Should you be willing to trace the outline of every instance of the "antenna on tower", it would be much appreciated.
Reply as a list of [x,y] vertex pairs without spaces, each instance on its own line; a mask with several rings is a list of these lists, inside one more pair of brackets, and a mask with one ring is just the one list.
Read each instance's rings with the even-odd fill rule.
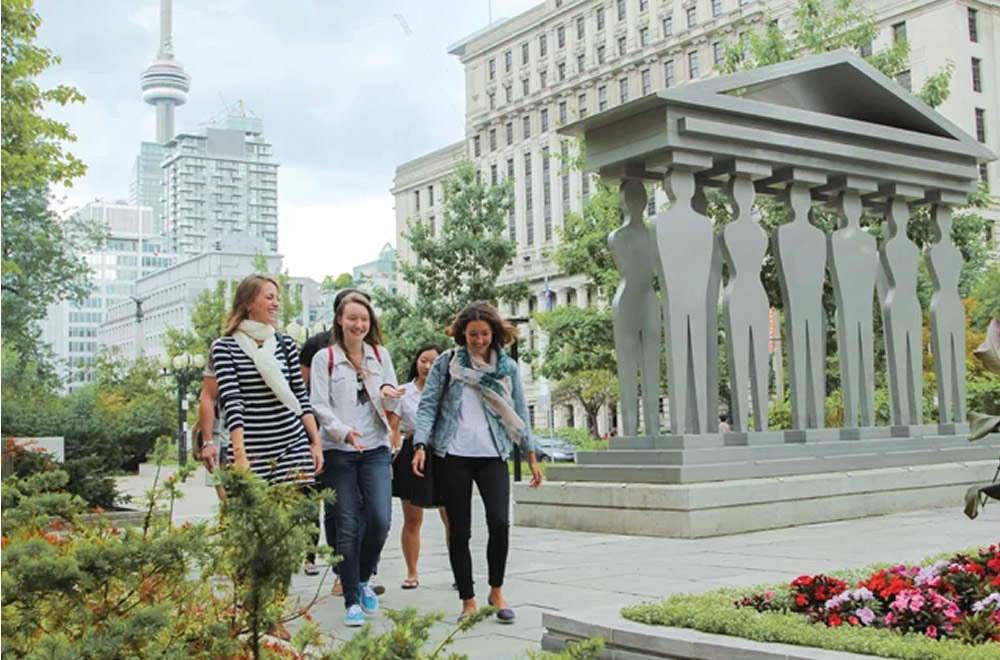
[[397,13],[393,15],[399,23],[404,32],[408,36],[413,36],[413,33],[407,22],[401,13]]

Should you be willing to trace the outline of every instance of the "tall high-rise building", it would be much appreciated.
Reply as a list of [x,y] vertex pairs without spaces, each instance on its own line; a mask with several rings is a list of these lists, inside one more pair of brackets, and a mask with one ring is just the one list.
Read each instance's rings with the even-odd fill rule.
[[[591,175],[565,171],[556,155],[567,155],[576,147],[555,133],[559,126],[666,88],[714,76],[724,55],[724,43],[738,39],[742,32],[775,19],[780,29],[793,29],[795,3],[784,0],[692,0],[681,3],[656,0],[548,0],[511,19],[499,21],[450,47],[466,71],[465,145],[443,149],[398,166],[393,191],[397,214],[397,246],[400,260],[414,259],[403,235],[407,222],[434,222],[440,213],[427,198],[453,170],[447,163],[458,155],[474,160],[491,183],[513,178],[515,202],[508,224],[509,236],[518,243],[518,254],[501,276],[501,281],[529,281],[534,292],[529,299],[503,313],[521,318],[534,310],[569,304],[586,305],[598,299],[581,276],[561,274],[551,258],[567,212],[579,211],[594,185]],[[898,84],[917,91],[927,78],[954,63],[949,99],[937,109],[947,118],[995,151],[1000,151],[1000,84],[1000,10],[995,3],[938,1],[860,0],[877,18],[882,29],[869,51],[903,38],[909,42],[911,69],[898,76]],[[548,416],[545,390],[525,368],[527,401],[540,426],[553,417],[557,425],[585,419],[581,411],[559,410]],[[1000,189],[1000,165],[981,167],[980,177],[995,191]],[[983,212],[994,224],[1000,220],[1000,211],[995,207]],[[666,200],[661,190],[649,200],[653,208]],[[530,327],[523,327],[521,336],[530,343],[536,341]]]
[[162,192],[162,173],[161,164],[167,152],[165,145],[159,143],[143,141],[140,145],[140,151],[133,165],[129,182],[129,203],[133,205],[146,206],[152,208],[152,229],[153,233],[162,235],[165,231],[161,200]]
[[97,201],[87,204],[72,214],[83,220],[99,223],[107,227],[108,233],[103,249],[84,255],[91,270],[92,293],[81,303],[63,302],[50,306],[42,330],[42,339],[51,346],[60,365],[65,390],[71,391],[94,380],[93,367],[99,346],[98,329],[105,320],[108,307],[124,302],[134,311],[135,281],[173,264],[173,257],[165,252],[161,237],[152,234],[152,210],[148,207]]
[[166,154],[162,163],[163,179],[162,189],[164,228],[171,249],[182,256],[190,256],[217,249],[222,236],[237,235],[262,238],[271,253],[277,253],[277,163],[272,162],[272,146],[261,136],[262,124],[258,118],[227,116],[201,134],[181,133],[166,143]]

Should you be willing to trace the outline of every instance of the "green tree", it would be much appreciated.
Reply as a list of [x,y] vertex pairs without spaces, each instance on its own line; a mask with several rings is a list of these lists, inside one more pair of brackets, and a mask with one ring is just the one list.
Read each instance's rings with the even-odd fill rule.
[[[565,274],[584,273],[589,284],[596,289],[600,298],[608,302],[612,299],[619,282],[619,275],[608,245],[608,234],[623,225],[624,216],[620,206],[616,187],[599,181],[593,194],[585,200],[580,213],[572,211],[566,214],[563,227],[557,230],[561,240],[552,257]],[[571,163],[564,167],[574,167]]]
[[429,223],[411,221],[404,236],[417,258],[415,263],[401,263],[403,279],[416,287],[418,312],[438,327],[446,327],[468,302],[483,300],[496,304],[502,301],[516,302],[528,297],[528,284],[523,282],[500,285],[497,280],[502,271],[516,255],[516,243],[506,236],[506,221],[513,202],[511,180],[495,186],[486,183],[475,165],[467,160],[456,163],[456,172],[444,181],[444,212],[439,234],[435,234]]
[[515,302],[527,297],[529,290],[527,283],[497,284],[498,277],[516,254],[517,246],[506,236],[506,222],[512,203],[511,181],[494,186],[484,182],[474,164],[467,160],[456,163],[456,172],[444,181],[444,213],[439,231],[436,235],[428,223],[411,221],[404,236],[416,257],[415,264],[401,263],[402,278],[416,288],[416,299],[411,301],[400,295],[378,290],[374,292],[375,304],[380,313],[380,323],[399,375],[404,378],[418,347],[430,341],[444,347],[451,344],[443,332],[463,307],[471,301],[484,300],[496,304],[502,301]]
[[972,294],[975,301],[970,313],[970,325],[974,332],[984,332],[991,318],[1000,321],[1000,264],[994,263],[985,273]]
[[326,294],[334,293],[340,290],[354,286],[354,279],[352,274],[346,272],[340,274],[335,278],[332,276],[326,276],[321,285],[322,292]]
[[568,305],[546,312],[536,314],[534,318],[541,330],[546,333],[548,340],[542,360],[536,370],[539,375],[557,381],[575,374],[602,370],[615,372],[616,366],[610,307],[599,308],[594,306],[584,308]]
[[166,341],[167,354],[172,357],[185,352],[207,356],[211,343],[221,335],[223,325],[228,315],[226,288],[226,281],[219,281],[215,289],[205,289],[199,294],[191,316],[191,330],[182,331],[168,327]]
[[598,414],[604,405],[613,406],[618,400],[618,380],[614,372],[606,369],[595,369],[571,373],[560,380],[553,388],[551,396],[553,406],[578,401],[584,409],[588,431],[594,439],[599,439],[598,424]]
[[2,343],[15,347],[17,355],[45,369],[36,323],[44,317],[48,305],[63,299],[81,300],[89,293],[88,268],[81,253],[100,244],[103,232],[99,226],[81,222],[60,222],[49,209],[49,184],[68,184],[85,172],[84,164],[64,149],[65,143],[76,140],[67,125],[43,116],[44,105],[81,102],[85,99],[75,88],[63,85],[42,90],[34,79],[60,60],[51,51],[34,43],[40,19],[29,0],[3,0],[0,92],[2,111],[0,134],[3,167],[0,173],[0,216],[2,241]]

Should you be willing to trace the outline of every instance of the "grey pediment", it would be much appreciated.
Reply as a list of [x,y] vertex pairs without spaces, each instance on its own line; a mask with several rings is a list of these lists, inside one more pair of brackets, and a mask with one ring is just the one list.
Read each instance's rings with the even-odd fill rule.
[[852,52],[844,49],[716,78],[660,93],[661,98],[672,100],[696,100],[706,104],[712,96],[736,97],[750,107],[762,108],[761,104],[772,105],[775,112],[784,116],[797,112],[815,113],[958,141],[978,155],[987,158],[993,157],[989,150],[951,122]]

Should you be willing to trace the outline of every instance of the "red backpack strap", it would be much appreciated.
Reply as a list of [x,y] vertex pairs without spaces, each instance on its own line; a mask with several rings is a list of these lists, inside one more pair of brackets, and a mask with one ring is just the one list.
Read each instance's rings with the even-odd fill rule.
[[380,365],[382,364],[382,359],[380,353],[379,347],[377,346],[373,346],[374,351],[377,359]]
[[328,346],[328,378],[332,376],[334,361],[333,348],[332,346]]

